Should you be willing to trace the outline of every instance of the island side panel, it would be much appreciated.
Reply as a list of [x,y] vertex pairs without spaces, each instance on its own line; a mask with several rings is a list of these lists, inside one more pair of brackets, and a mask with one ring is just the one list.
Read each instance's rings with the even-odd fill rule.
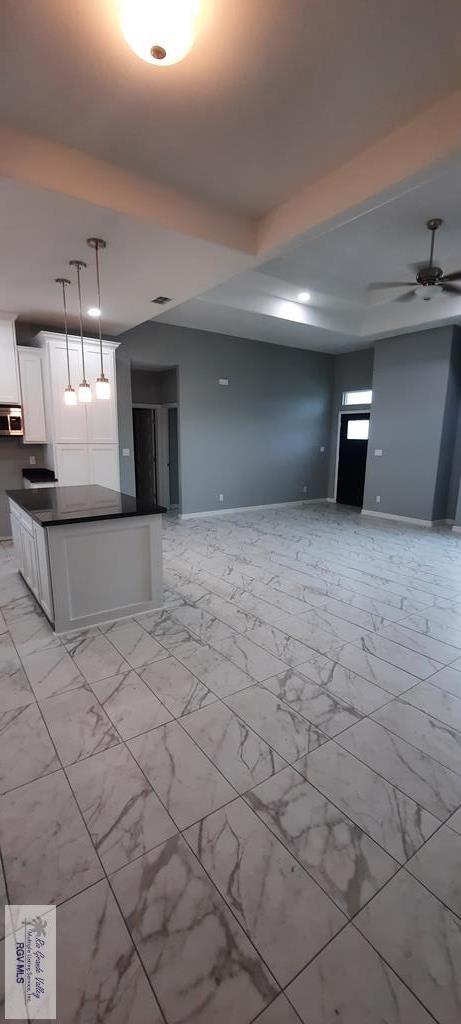
[[163,605],[162,564],[162,515],[127,517],[47,527],[55,616],[55,629],[57,633],[80,628],[158,608]]

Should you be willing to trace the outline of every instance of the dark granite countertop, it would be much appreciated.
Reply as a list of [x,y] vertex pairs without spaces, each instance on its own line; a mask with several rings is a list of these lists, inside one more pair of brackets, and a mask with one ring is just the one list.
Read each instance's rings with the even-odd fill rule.
[[119,518],[162,514],[166,509],[153,503],[116,491],[96,485],[76,486],[15,490],[6,491],[7,496],[36,522],[45,527]]

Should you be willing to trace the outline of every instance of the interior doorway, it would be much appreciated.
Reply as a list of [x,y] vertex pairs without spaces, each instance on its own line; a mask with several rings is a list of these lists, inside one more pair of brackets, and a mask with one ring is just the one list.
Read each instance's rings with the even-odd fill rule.
[[363,501],[366,467],[370,413],[340,413],[340,420],[337,477],[336,502],[362,508]]
[[155,410],[148,407],[133,407],[133,438],[136,492],[137,497],[147,502],[158,503],[157,461],[156,424]]

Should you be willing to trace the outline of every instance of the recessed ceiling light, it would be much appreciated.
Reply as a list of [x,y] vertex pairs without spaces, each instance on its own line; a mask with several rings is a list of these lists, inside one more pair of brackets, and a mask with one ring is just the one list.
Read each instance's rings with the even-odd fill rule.
[[311,293],[308,291],[301,291],[298,295],[297,297],[299,302],[309,302],[311,298]]
[[97,307],[89,307],[87,311],[87,315],[91,316],[89,317],[97,318],[101,316],[101,310]]

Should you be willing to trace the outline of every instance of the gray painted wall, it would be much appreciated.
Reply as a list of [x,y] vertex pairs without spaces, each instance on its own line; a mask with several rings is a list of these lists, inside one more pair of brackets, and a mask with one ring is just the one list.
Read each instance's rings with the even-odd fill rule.
[[372,388],[374,351],[372,347],[347,353],[334,356],[334,372],[330,437],[330,461],[328,497],[335,498],[336,461],[338,434],[338,422],[339,414],[342,408],[342,395],[345,390],[359,390]]
[[22,470],[29,467],[29,456],[35,456],[37,466],[43,466],[45,446],[33,445],[24,445],[19,439],[11,437],[0,437],[0,538],[11,536],[11,531],[8,508],[8,500],[5,493],[6,489],[17,489],[23,486]]
[[177,376],[175,368],[163,371],[149,371],[144,369],[132,368],[131,375],[132,400],[134,404],[144,404],[149,405],[173,403],[177,401]]
[[[364,509],[430,520],[441,517],[440,510],[447,488],[446,477],[453,451],[452,442],[449,438],[446,413],[450,374],[453,328],[447,327],[377,341],[375,348],[373,382],[373,394],[364,499]],[[374,456],[375,447],[383,450],[383,457]],[[376,504],[376,494],[381,496],[381,504]],[[449,452],[442,447],[447,444]]]
[[[129,360],[124,357],[121,346],[116,352],[117,396],[119,435],[120,483],[120,488],[123,493],[135,495],[135,478],[133,452],[133,434],[131,396],[131,369]],[[122,454],[124,449],[130,453],[127,457]]]
[[[333,357],[327,355],[161,324],[148,322],[119,337],[121,358],[143,369],[178,366],[180,488],[183,513],[303,499],[303,485],[308,487],[307,498],[325,497],[327,493],[329,440],[333,370]],[[119,389],[120,416],[125,423],[131,414],[131,393],[124,387]],[[219,386],[220,377],[229,378],[229,387]],[[218,493],[224,493],[224,502],[219,504]]]

